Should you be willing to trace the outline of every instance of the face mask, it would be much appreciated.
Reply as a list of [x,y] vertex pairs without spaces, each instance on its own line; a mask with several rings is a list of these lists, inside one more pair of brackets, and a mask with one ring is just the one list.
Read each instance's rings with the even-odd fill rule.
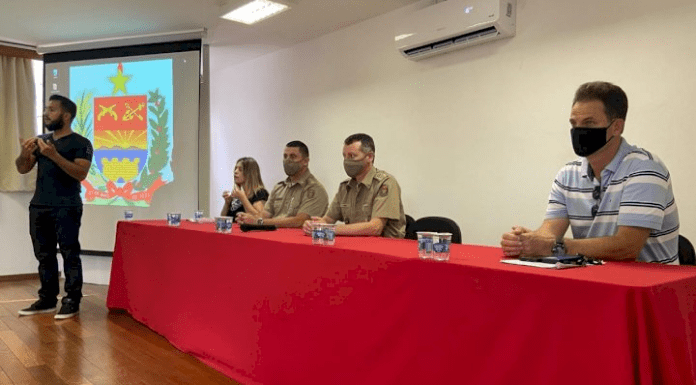
[[365,163],[361,160],[354,160],[344,159],[344,169],[346,173],[349,177],[353,178],[360,174],[360,173],[365,167]]
[[[571,138],[574,151],[578,156],[585,157],[593,154],[604,146],[609,142],[606,138],[607,129],[614,123],[612,122],[607,127],[599,128],[575,127],[571,129]],[[614,139],[613,137],[608,140]]]
[[285,170],[286,175],[291,176],[291,177],[295,175],[299,172],[302,167],[302,166],[300,162],[294,162],[287,159],[283,161],[284,172]]

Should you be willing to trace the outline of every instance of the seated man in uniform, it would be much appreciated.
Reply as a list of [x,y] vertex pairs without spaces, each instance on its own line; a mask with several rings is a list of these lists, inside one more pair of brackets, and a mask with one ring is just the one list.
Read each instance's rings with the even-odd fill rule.
[[328,195],[324,187],[310,172],[308,168],[309,160],[309,149],[302,141],[291,141],[285,147],[283,157],[283,165],[287,178],[275,185],[260,216],[256,216],[246,213],[238,213],[237,218],[238,223],[274,225],[278,227],[301,227],[304,222],[313,216],[318,216],[324,213],[328,205]]
[[[403,238],[405,234],[405,216],[402,203],[399,184],[393,176],[374,167],[375,147],[373,139],[368,134],[355,134],[350,136],[344,141],[343,154],[345,171],[350,178],[342,182],[324,218],[312,218],[313,221],[327,223],[344,222],[344,224],[336,226],[335,235],[373,236],[381,236],[395,238]],[[302,226],[306,233],[311,233],[311,224],[309,220]]]

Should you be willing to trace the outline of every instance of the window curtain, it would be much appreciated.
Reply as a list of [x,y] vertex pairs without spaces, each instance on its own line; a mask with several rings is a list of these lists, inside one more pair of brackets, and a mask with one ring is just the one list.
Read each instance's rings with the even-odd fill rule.
[[20,139],[27,139],[35,136],[35,127],[36,123],[35,110],[36,96],[31,59],[26,57],[9,56],[0,49],[0,138],[0,192],[12,192],[33,191],[35,187],[36,170],[24,175],[19,174],[16,169],[15,160],[20,153],[21,149]]

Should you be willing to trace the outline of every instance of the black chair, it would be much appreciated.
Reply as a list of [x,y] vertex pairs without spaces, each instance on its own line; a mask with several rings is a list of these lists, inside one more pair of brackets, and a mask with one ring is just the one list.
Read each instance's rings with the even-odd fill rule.
[[[411,227],[410,230],[415,236],[416,232],[421,231],[446,232],[452,233],[452,237],[451,242],[453,243],[462,244],[461,231],[456,222],[451,219],[445,217],[431,216],[421,218],[415,221]],[[417,238],[410,238],[415,239]]]
[[696,265],[696,257],[694,247],[691,243],[685,236],[679,235],[678,244],[678,251],[679,261],[681,265]]
[[414,218],[407,214],[405,216],[406,221],[406,225],[405,232],[406,232],[405,237],[407,239],[417,239],[415,232],[410,231],[412,226],[415,222]]

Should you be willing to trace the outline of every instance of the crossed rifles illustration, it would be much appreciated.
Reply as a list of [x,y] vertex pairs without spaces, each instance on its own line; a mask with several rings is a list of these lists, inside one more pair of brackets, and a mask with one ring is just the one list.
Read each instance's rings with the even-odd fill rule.
[[[127,121],[131,120],[135,117],[142,121],[144,117],[140,114],[137,113],[145,107],[144,103],[141,103],[134,109],[130,107],[129,103],[125,103],[127,110],[124,114],[122,118],[123,121]],[[118,115],[112,109],[117,105],[115,104],[108,107],[103,105],[98,106],[102,109],[101,110],[97,117],[97,120],[101,121],[102,117],[108,114],[115,120],[118,120]]]

